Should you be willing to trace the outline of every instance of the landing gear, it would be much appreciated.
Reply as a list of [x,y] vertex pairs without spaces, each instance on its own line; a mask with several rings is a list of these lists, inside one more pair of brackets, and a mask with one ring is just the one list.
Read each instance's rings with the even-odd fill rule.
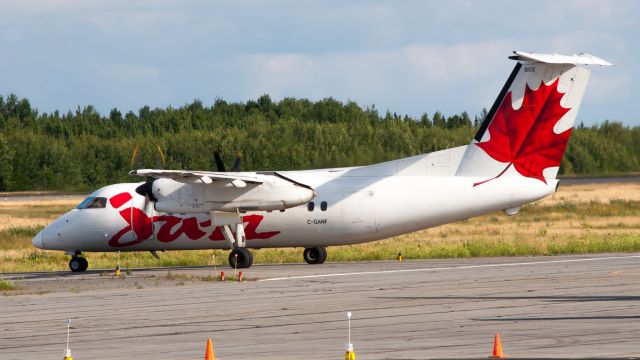
[[321,264],[325,262],[327,258],[327,252],[325,247],[316,247],[312,248],[306,248],[303,253],[304,259],[308,264]]
[[81,257],[74,255],[71,259],[69,263],[69,267],[72,272],[83,272],[87,270],[88,266],[88,261],[83,257]]
[[253,255],[250,251],[245,248],[235,248],[230,252],[229,257],[229,263],[232,268],[248,268],[252,265],[254,260]]
[[[215,211],[211,211],[210,214],[212,225],[221,227],[222,233],[229,246],[232,250],[229,255],[229,263],[232,268],[249,268],[253,263],[253,255],[249,250],[245,249],[246,241],[246,237],[244,229],[244,223],[239,211],[234,213]],[[231,226],[235,226],[235,235],[231,230]]]

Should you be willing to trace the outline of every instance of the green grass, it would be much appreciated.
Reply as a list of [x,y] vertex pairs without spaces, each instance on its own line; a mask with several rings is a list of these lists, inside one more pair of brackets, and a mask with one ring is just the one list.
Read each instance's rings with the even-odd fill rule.
[[22,218],[46,218],[55,217],[67,212],[73,208],[68,205],[26,205],[20,207],[7,209],[5,208],[0,208],[0,215],[9,215],[13,217]]
[[0,279],[0,291],[5,291],[14,290],[16,289],[16,285],[10,280],[4,279]]
[[529,240],[510,238],[491,239],[487,237],[480,237],[470,241],[454,243],[432,244],[427,243],[417,247],[414,241],[407,244],[387,240],[377,243],[377,246],[361,246],[355,245],[329,248],[329,260],[334,261],[380,260],[394,260],[400,252],[404,259],[470,258],[475,257],[518,256],[537,256],[571,254],[582,254],[608,252],[635,252],[640,251],[640,236],[634,235],[617,235],[604,239],[596,235],[591,235],[583,237],[558,238],[554,236],[543,242],[533,239]]
[[0,250],[7,249],[19,249],[32,247],[31,242],[32,238],[40,231],[43,229],[43,226],[22,226],[18,227],[13,227],[0,231]]
[[[550,214],[559,213],[589,217],[595,216],[600,217],[625,216],[630,216],[637,215],[640,211],[640,201],[618,199],[614,199],[607,202],[602,202],[594,200],[587,202],[580,203],[573,201],[569,201],[565,200],[553,205],[541,205],[537,203],[531,204],[523,207],[519,215],[532,215],[544,218],[549,216]],[[541,218],[535,218],[531,220],[537,221]],[[524,216],[524,220],[529,218]]]

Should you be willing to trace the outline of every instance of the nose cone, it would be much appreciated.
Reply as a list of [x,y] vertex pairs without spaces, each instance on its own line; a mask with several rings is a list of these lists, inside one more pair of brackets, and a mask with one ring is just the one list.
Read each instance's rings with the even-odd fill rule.
[[44,248],[43,239],[43,231],[40,231],[32,240],[32,245],[38,248],[42,249]]

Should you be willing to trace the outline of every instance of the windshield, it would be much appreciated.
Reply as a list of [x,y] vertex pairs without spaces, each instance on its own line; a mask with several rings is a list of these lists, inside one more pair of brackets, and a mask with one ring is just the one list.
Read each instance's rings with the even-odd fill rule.
[[107,199],[104,197],[88,197],[77,206],[77,209],[101,208],[105,208],[106,206]]

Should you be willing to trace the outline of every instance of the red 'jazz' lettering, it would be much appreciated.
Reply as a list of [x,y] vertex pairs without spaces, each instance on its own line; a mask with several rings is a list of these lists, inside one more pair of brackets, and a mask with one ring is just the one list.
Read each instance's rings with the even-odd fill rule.
[[[140,209],[133,207],[128,207],[119,211],[120,215],[127,224],[124,228],[117,232],[107,243],[112,247],[127,247],[136,245],[152,237],[154,230],[153,224],[161,223],[156,235],[157,240],[166,243],[174,241],[184,234],[188,238],[192,240],[199,240],[203,238],[211,231],[208,239],[215,241],[225,240],[220,227],[211,228],[211,219],[200,223],[196,217],[183,218],[171,215],[164,215],[149,217]],[[246,215],[242,219],[245,224],[245,233],[247,240],[258,239],[268,239],[279,234],[280,231],[257,232],[257,228],[265,217],[261,215]],[[125,192],[116,195],[109,199],[110,204],[115,208],[119,208],[132,199],[131,194]],[[130,241],[121,241],[122,237],[131,232],[136,235]]]
[[[220,227],[216,227],[209,237],[209,239],[213,241],[217,241],[224,240],[224,236]],[[246,234],[245,235],[246,237]]]
[[247,224],[245,228],[245,234],[247,239],[267,239],[279,234],[281,231],[274,231],[258,233],[256,230],[261,221],[262,221],[263,217],[262,215],[248,215],[243,217],[243,221]]
[[[197,218],[193,217],[183,219],[173,216],[166,215],[164,216],[158,216],[153,219],[154,222],[164,221],[165,222],[160,228],[157,235],[157,239],[162,242],[171,242],[175,240],[183,234],[185,234],[190,240],[196,240],[206,235],[206,233],[199,228]],[[171,230],[178,224],[182,225],[173,232]]]
[[132,227],[135,234],[137,238],[147,239],[153,235],[152,219],[147,216],[141,209],[135,208],[131,208]]

